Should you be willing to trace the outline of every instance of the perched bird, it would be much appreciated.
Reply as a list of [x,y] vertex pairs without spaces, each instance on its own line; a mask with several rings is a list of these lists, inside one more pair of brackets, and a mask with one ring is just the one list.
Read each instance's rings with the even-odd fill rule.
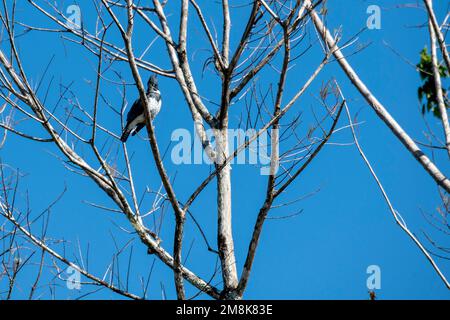
[[[146,126],[145,119],[144,104],[139,97],[133,104],[127,115],[127,122],[122,134],[121,139],[122,142],[126,142],[131,132],[133,136]],[[152,75],[149,79],[148,84],[146,95],[148,100],[150,110],[150,114],[152,121],[159,112],[161,108],[162,101],[160,92],[158,88],[158,84],[156,75]]]

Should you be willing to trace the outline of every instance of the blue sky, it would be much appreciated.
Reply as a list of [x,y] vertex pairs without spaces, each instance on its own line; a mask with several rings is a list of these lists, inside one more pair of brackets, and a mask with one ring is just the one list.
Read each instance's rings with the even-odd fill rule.
[[[355,147],[329,144],[278,202],[288,201],[321,189],[318,193],[290,207],[273,210],[270,215],[283,216],[303,209],[301,214],[289,219],[266,221],[245,299],[368,299],[366,268],[370,265],[380,265],[382,288],[376,292],[380,299],[448,299],[450,294],[419,250],[395,223],[380,193]],[[111,201],[89,180],[67,171],[55,155],[60,155],[53,146],[29,141],[10,135],[0,154],[2,161],[26,173],[20,184],[22,200],[28,189],[33,213],[43,210],[67,185],[67,192],[51,213],[49,236],[54,239],[65,239],[69,244],[66,252],[69,258],[79,257],[76,247],[78,242],[83,252],[89,251],[89,271],[102,277],[116,249],[114,242],[120,247],[133,239],[130,291],[141,295],[139,276],[146,278],[154,260],[137,238],[123,232],[118,226],[131,229],[123,216],[93,208],[82,200],[112,207]],[[408,1],[328,1],[328,25],[331,30],[342,27],[344,42],[365,28],[368,6],[374,4],[382,8],[382,29],[362,32],[355,46],[367,44],[365,49],[348,59],[371,90],[410,135],[423,142],[424,124],[419,111],[417,92],[420,81],[418,73],[384,44],[389,44],[410,61],[417,64],[420,51],[428,42],[425,11],[415,8],[397,8]],[[304,112],[304,121],[299,128],[300,135],[308,131],[312,118],[311,110],[321,111],[316,98],[323,83],[335,77],[341,85],[353,114],[359,111],[358,120],[364,122],[358,129],[360,142],[396,208],[416,235],[428,245],[423,235],[424,230],[445,246],[449,239],[428,225],[420,211],[433,212],[440,204],[436,184],[396,139],[352,86],[337,65],[329,64],[288,116]],[[80,103],[91,110],[94,93],[96,58],[85,49],[61,38],[66,35],[31,32],[18,40],[21,56],[30,79],[38,80],[49,60],[54,56],[45,84],[54,76],[48,99],[49,107],[56,103],[61,83],[67,85],[72,81]],[[264,199],[266,178],[259,175],[259,169],[249,165],[235,165],[232,170],[233,226],[237,264],[240,273],[257,213]],[[167,150],[173,130],[180,128],[192,129],[190,113],[178,86],[174,80],[159,78],[164,105],[155,122],[160,150]],[[212,100],[221,95],[217,77],[211,72],[202,73],[203,62],[208,57],[203,34],[192,9],[188,46],[193,71],[200,92]],[[135,138],[128,141],[138,194],[148,187],[157,191],[160,182],[147,141]],[[188,220],[185,238],[185,254],[193,243],[186,265],[206,280],[212,275],[216,261],[215,255],[207,251],[199,233]],[[167,156],[165,165],[172,178],[176,177],[174,187],[182,202],[211,171],[208,165],[174,165]],[[323,57],[311,27],[307,37],[315,45],[296,62],[288,79],[285,101],[295,93],[314,70]],[[193,205],[192,212],[203,228],[210,243],[215,245],[216,225],[215,182],[211,184]],[[168,298],[175,298],[172,272],[160,262],[156,262],[149,283],[148,299],[162,299],[162,285]],[[19,2],[17,19],[34,26],[55,26],[25,2]],[[239,39],[249,7],[232,9],[232,47]],[[136,23],[134,49],[139,54],[155,36],[143,23]],[[159,38],[144,57],[157,64],[169,68],[165,47]],[[19,278],[19,286],[13,297],[23,299],[38,270],[28,265]],[[121,120],[100,100],[99,121],[118,133]],[[163,245],[171,252],[174,217],[169,208],[165,213],[162,231]],[[92,286],[84,285],[80,291],[66,289],[64,282],[57,282],[56,298],[73,299],[92,291]],[[120,87],[102,82],[101,91],[112,104],[119,108],[121,103]],[[95,12],[87,0],[79,3],[85,27],[92,31],[95,27]],[[221,26],[220,5],[213,1],[207,3],[204,10],[209,20]],[[169,23],[177,24],[180,16],[175,2],[168,5]],[[441,22],[448,9],[447,1],[435,1],[435,10]],[[121,297],[105,289],[85,298],[117,299]],[[278,81],[269,67],[261,75],[262,86]],[[351,143],[350,131],[342,130],[330,142]],[[126,65],[118,63],[113,68],[132,84],[132,77]],[[231,126],[237,126],[237,119],[244,106],[238,102],[231,110]],[[444,172],[450,174],[447,156],[436,154],[436,160]],[[50,297],[45,284],[53,276],[46,272],[41,281],[41,297]],[[131,250],[129,246],[120,257],[120,269],[126,270]],[[41,129],[25,121],[19,129],[42,134]],[[127,86],[127,99],[130,104],[138,95],[134,86]],[[450,276],[450,262],[437,259],[444,273]],[[429,114],[430,124],[440,133],[437,120]],[[111,31],[110,39],[120,43],[116,31]],[[63,114],[66,101],[57,108],[57,114]],[[88,153],[82,145],[75,148],[80,154]],[[119,144],[109,142],[112,151],[117,152]],[[152,199],[147,197],[143,208],[149,208]],[[187,285],[188,296],[197,291]],[[64,9],[73,2],[57,3]],[[146,79],[150,73],[141,70],[141,75]],[[342,116],[339,127],[348,124]],[[123,168],[121,157],[117,164]]]

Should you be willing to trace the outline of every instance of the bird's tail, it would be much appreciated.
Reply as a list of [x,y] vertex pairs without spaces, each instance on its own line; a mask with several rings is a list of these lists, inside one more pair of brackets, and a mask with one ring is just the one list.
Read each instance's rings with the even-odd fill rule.
[[127,140],[130,134],[130,130],[126,127],[123,132],[121,136],[120,140],[125,143]]

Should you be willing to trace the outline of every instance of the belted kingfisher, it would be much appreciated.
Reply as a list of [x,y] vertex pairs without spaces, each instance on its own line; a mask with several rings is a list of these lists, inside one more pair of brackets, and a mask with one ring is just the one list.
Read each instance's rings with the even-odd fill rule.
[[[139,97],[133,104],[127,115],[127,122],[121,137],[121,142],[126,142],[130,133],[134,136],[136,134],[146,125],[145,120],[144,104]],[[156,75],[152,75],[148,81],[148,86],[146,94],[148,100],[150,111],[151,119],[153,120],[159,112],[161,108],[162,101],[160,92],[158,88],[158,84]]]

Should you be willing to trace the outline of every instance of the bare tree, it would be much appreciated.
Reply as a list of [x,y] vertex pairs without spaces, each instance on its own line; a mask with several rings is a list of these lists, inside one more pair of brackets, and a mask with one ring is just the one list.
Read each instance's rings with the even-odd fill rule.
[[[301,115],[300,100],[333,57],[378,116],[434,180],[444,193],[450,191],[450,181],[432,160],[404,130],[370,91],[344,56],[342,49],[350,46],[352,42],[339,46],[341,35],[332,36],[317,11],[323,1],[250,1],[244,29],[232,31],[233,9],[228,0],[221,1],[221,31],[217,33],[215,23],[209,23],[202,6],[194,0],[181,0],[176,6],[179,19],[169,18],[167,1],[152,0],[152,6],[147,7],[133,1],[93,0],[91,4],[96,11],[95,30],[81,23],[78,27],[51,0],[45,3],[29,0],[27,9],[46,18],[53,27],[31,25],[16,18],[17,4],[4,2],[0,17],[3,27],[3,38],[0,54],[0,96],[4,102],[0,112],[8,115],[0,125],[5,133],[11,133],[36,142],[53,144],[59,151],[58,157],[68,170],[94,182],[114,203],[115,209],[92,203],[97,208],[123,214],[134,233],[154,256],[172,270],[178,299],[186,299],[185,281],[214,299],[242,299],[247,287],[264,223],[273,207],[290,204],[275,204],[321,152],[335,132],[351,128],[355,144],[364,156],[357,139],[346,101],[336,81],[325,81],[320,92],[316,93],[319,109],[311,111],[314,120],[306,134],[297,129]],[[152,122],[142,73],[148,71],[171,80],[183,94],[186,106],[204,151],[214,165],[213,169],[191,194],[179,194],[173,179],[174,173],[166,170],[165,157],[158,143],[157,132]],[[83,47],[96,58],[94,98],[89,107],[80,103],[75,92],[67,85],[61,93],[55,108],[48,102],[46,94],[38,91],[45,80],[33,81],[27,71],[19,49],[21,38],[31,32],[48,33],[62,37],[66,43]],[[46,233],[36,234],[31,227],[39,221],[45,223],[50,214],[32,216],[31,212],[15,205],[20,174],[15,174],[13,179],[3,174],[3,193],[0,199],[0,212],[4,218],[3,240],[7,242],[3,269],[9,283],[7,297],[11,296],[17,274],[25,260],[16,259],[20,246],[15,241],[16,235],[35,246],[41,257],[38,275],[29,296],[33,298],[47,255],[51,259],[56,281],[61,278],[61,263],[74,268],[93,284],[110,290],[127,298],[140,299],[147,296],[132,293],[119,281],[114,282],[114,271],[107,269],[110,279],[92,274],[84,265],[55,250]],[[270,134],[270,169],[266,183],[265,198],[258,212],[241,275],[236,264],[232,226],[232,190],[231,173],[233,160],[251,147],[264,134]],[[126,89],[131,82],[114,68],[125,65],[145,107],[147,135],[153,161],[159,175],[161,187],[159,191],[140,190],[134,181],[135,174],[126,144],[121,142],[114,123],[101,124],[101,104],[108,106],[118,122],[122,121],[128,98]],[[208,250],[217,255],[220,266],[212,271],[212,279],[204,279],[186,266],[183,257],[187,256],[183,241],[186,223],[190,218],[205,241]],[[220,86],[220,95],[209,97],[199,90],[200,75],[193,72],[188,45],[192,24],[201,27],[203,46],[210,54],[203,67]],[[214,179],[217,210],[217,249],[212,248],[190,209],[201,194]],[[145,24],[146,30],[165,45],[164,59],[170,67],[164,67],[144,58],[146,52],[152,49],[153,41],[140,53],[135,49],[136,41],[149,38],[134,31],[137,24]],[[292,69],[296,60],[312,47],[320,43],[324,52],[306,82],[299,85]],[[165,249],[157,226],[149,227],[146,217],[159,215],[162,221],[164,209],[173,212],[174,225],[173,252]],[[375,173],[371,170],[396,221],[418,246],[449,288],[448,282],[429,253],[401,220],[389,200]],[[244,123],[255,132],[234,150],[230,150],[230,128],[237,125],[232,116],[238,107],[240,115],[238,124]],[[430,40],[438,42],[447,63],[448,56],[444,37],[437,24],[430,1],[425,1],[430,19]],[[118,89],[122,97],[122,106],[115,106],[102,93],[103,84]],[[30,127],[44,129],[45,137],[29,134],[18,128],[23,121]],[[349,124],[338,128],[341,112],[345,109],[348,115]],[[445,134],[448,139],[448,117],[441,117]],[[151,210],[143,212],[142,201],[152,202]],[[287,97],[288,80],[290,86],[295,86],[295,94]],[[240,34],[236,45],[232,45],[231,34]],[[433,62],[437,68],[437,49],[434,45]],[[12,116],[17,113],[26,120],[15,121]],[[62,110],[60,101],[66,102],[70,110]],[[446,114],[441,91],[440,108]],[[277,79],[275,83],[267,82],[264,78]],[[208,133],[208,128],[214,132],[214,140]],[[115,148],[121,151],[115,155],[110,151]],[[204,212],[212,210],[205,203]],[[116,258],[123,251],[118,247]],[[436,75],[436,87],[441,86]]]

